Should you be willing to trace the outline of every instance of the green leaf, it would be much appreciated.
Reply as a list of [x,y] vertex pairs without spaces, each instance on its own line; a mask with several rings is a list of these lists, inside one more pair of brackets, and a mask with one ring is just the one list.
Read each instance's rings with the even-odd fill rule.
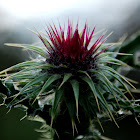
[[77,116],[78,119],[78,106],[79,92],[79,82],[77,80],[73,80],[69,83],[71,83],[73,89],[76,102]]
[[82,73],[84,73],[87,77],[91,79],[91,78],[87,72],[88,71],[84,71],[80,70],[77,72]]
[[99,58],[98,56],[99,59],[105,57],[109,55],[114,55],[117,56],[115,55],[126,56],[132,56],[133,54],[124,53],[114,52],[105,52],[101,54],[100,54]]
[[89,86],[91,90],[92,91],[96,101],[98,109],[99,109],[99,113],[100,112],[100,108],[97,96],[98,96],[98,93],[97,93],[93,82],[92,79],[87,78],[89,77],[81,77],[81,79],[85,81]]
[[32,104],[36,101],[37,97],[43,92],[55,81],[61,78],[62,77],[58,74],[53,74],[55,75],[50,76],[43,86],[41,90],[35,100],[34,100]]
[[107,66],[101,66],[102,69],[109,71],[116,74],[117,75],[121,78],[133,88],[136,89],[125,77],[121,75],[116,71],[112,68]]
[[[105,105],[107,104],[105,99],[104,99],[103,95],[98,93],[92,80],[86,77],[83,77],[85,78],[81,78],[86,82],[87,82],[90,88],[94,95],[95,97],[96,95],[96,99],[98,97],[101,102]],[[99,106],[99,105],[98,104],[98,106]]]
[[17,97],[20,93],[21,95],[23,91],[24,92],[28,87],[29,89],[29,87],[41,82],[42,81],[43,81],[47,78],[46,74],[41,74],[43,75],[40,75],[34,79],[32,80],[24,86],[18,94]]
[[53,111],[54,113],[57,109],[58,105],[59,104],[64,91],[64,89],[59,89],[61,90],[56,90],[55,95],[55,97],[53,107]]
[[140,113],[140,105],[135,105],[133,108],[134,112],[136,113]]
[[0,74],[13,70],[15,70],[26,67],[32,66],[36,67],[34,66],[38,66],[42,63],[41,62],[31,61],[25,61],[27,62],[23,62],[15,65],[0,72]]
[[24,91],[30,87],[35,85],[36,84],[40,83],[40,82],[45,80],[46,79],[46,75],[44,74],[41,75],[36,78],[32,80],[23,87],[18,94],[17,93],[11,102],[12,103],[19,95],[24,93]]
[[[128,101],[130,100],[123,94],[125,93],[122,93],[122,92],[119,88],[114,85],[113,87],[112,87],[114,91],[115,91],[123,97]],[[123,101],[125,100],[120,100]]]
[[114,62],[115,62],[124,66],[130,67],[130,66],[122,61],[115,58],[114,58],[107,56],[105,57],[99,58],[99,62],[101,63]]
[[89,86],[95,97],[99,111],[100,111],[99,103],[97,97],[99,98],[99,99],[103,105],[103,107],[105,107],[108,111],[111,116],[111,117],[114,121],[117,126],[118,126],[118,125],[115,120],[108,106],[108,103],[107,102],[100,91],[99,90],[98,88],[99,93],[98,91],[97,93],[97,91],[94,84],[92,80],[86,77],[82,77],[82,81],[83,79]]
[[54,118],[57,112],[57,109],[62,97],[64,90],[62,87],[60,90],[56,90],[55,93],[55,97],[52,109],[52,113],[51,126],[52,126]]
[[[50,64],[40,64],[38,65],[32,66],[28,66],[26,69],[26,67],[18,72],[11,74],[8,75],[8,74],[3,75],[3,77],[7,77],[3,80],[11,79],[9,78],[14,79],[22,79],[23,76],[23,80],[24,79],[28,78],[26,79],[30,78],[29,79],[34,76],[35,76],[41,71],[43,70],[41,69],[55,68],[56,68],[56,67]],[[31,73],[29,75],[27,74],[24,75],[24,73]]]
[[[19,44],[9,43],[5,43],[5,45],[10,46],[23,48],[33,51],[45,58],[47,57],[47,49],[45,52],[42,48],[34,46],[26,44]],[[44,47],[44,49],[45,49],[45,48]]]
[[66,73],[65,75],[64,73],[64,77],[63,80],[58,89],[60,89],[63,85],[72,75],[71,73]]
[[12,96],[18,93],[18,91],[19,90],[15,89],[15,87],[12,82],[12,80],[7,80],[3,82],[0,80],[0,93],[2,93],[6,95],[7,97]]
[[17,73],[10,76],[10,79],[31,79],[36,77],[37,73],[33,73],[29,72],[31,73],[24,72],[20,72],[22,73]]
[[38,94],[35,94],[33,93],[37,91],[40,92],[41,88],[40,84],[39,86],[37,86],[29,88],[23,92],[21,93],[24,94],[28,94],[29,97],[32,97],[34,95],[35,98]]
[[110,109],[106,100],[102,94],[99,87],[97,87],[98,93],[100,95],[103,105],[104,103],[103,107],[105,107],[109,113],[112,119],[118,128],[119,128],[119,127]]
[[110,74],[112,76],[122,84],[127,91],[131,96],[133,98],[134,98],[130,91],[123,81],[121,79],[119,76],[120,75],[116,75],[111,72],[107,70],[106,69],[106,73]]
[[[104,75],[105,73],[103,74],[104,73],[98,72],[98,74],[100,74],[103,77],[99,78],[100,81],[102,81],[103,83],[108,89],[112,95],[112,93],[117,103],[119,102],[117,101],[117,97],[118,99],[122,100],[122,98],[115,93],[117,91],[117,93],[119,93],[119,95],[120,95],[126,99],[127,99],[124,94],[119,90],[119,88],[117,88],[113,83],[110,82],[109,79]],[[104,80],[103,80],[104,77]],[[115,92],[114,91],[115,91]]]
[[55,81],[61,78],[61,75],[57,74],[53,74],[55,75],[50,76],[43,86],[40,92],[40,94],[46,89],[50,86],[48,85],[50,85]]
[[33,66],[32,66],[25,68],[19,72],[23,72],[35,70],[41,69],[39,70],[51,68],[56,68],[56,67],[50,64],[39,64],[41,65]]
[[75,124],[75,120],[74,122],[75,118],[76,111],[75,102],[73,98],[69,98],[69,95],[65,95],[65,99],[64,97],[66,105],[68,109],[69,114],[71,119],[72,124],[73,134],[74,136],[74,127],[76,130],[77,131],[76,125]]

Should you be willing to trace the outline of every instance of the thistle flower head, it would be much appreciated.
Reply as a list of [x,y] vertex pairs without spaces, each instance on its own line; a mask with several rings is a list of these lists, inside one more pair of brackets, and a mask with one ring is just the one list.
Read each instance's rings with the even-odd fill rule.
[[[65,36],[65,31],[63,30],[61,26],[59,26],[59,31],[55,26],[53,27],[50,25],[46,31],[48,36],[50,40],[50,42],[42,37],[39,33],[38,35],[39,37],[47,49],[50,56],[50,58],[45,60],[47,63],[52,64],[56,66],[59,66],[59,72],[57,68],[57,72],[64,73],[66,70],[65,68],[65,70],[61,67],[65,66],[67,67],[67,72],[72,72],[74,73],[79,70],[83,70],[87,71],[92,68],[96,68],[97,67],[96,62],[96,58],[103,52],[108,48],[106,48],[101,51],[97,51],[99,50],[101,45],[105,42],[107,38],[106,38],[102,41],[101,41],[105,35],[103,33],[95,42],[92,46],[89,46],[89,42],[90,43],[94,33],[95,29],[95,26],[94,28],[90,34],[86,23],[82,31],[82,32],[79,33],[78,28],[78,23],[74,31],[72,24],[69,22],[68,23],[67,32]],[[47,45],[46,43],[47,41]]]

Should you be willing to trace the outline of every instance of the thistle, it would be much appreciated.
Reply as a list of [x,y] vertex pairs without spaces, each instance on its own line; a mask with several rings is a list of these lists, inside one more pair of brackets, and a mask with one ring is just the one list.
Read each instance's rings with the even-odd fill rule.
[[[44,45],[43,48],[25,44],[5,44],[9,46],[21,47],[33,51],[42,57],[39,59],[23,62],[9,68],[0,72],[2,84],[6,87],[4,94],[4,104],[11,108],[20,104],[26,107],[27,116],[38,116],[42,118],[47,126],[47,131],[49,130],[53,136],[51,137],[52,139],[71,140],[76,138],[80,135],[86,136],[90,135],[92,131],[91,128],[93,124],[92,121],[97,121],[102,126],[99,120],[100,119],[99,114],[105,114],[119,127],[113,114],[117,112],[120,108],[128,109],[135,113],[138,105],[133,106],[134,99],[127,85],[128,85],[135,89],[135,88],[125,77],[121,75],[110,66],[115,65],[122,65],[129,66],[121,61],[112,57],[113,52],[106,51],[112,46],[116,44],[103,44],[111,34],[104,38],[105,32],[91,45],[91,41],[94,37],[95,27],[90,33],[86,23],[81,33],[79,32],[77,23],[75,30],[69,21],[66,35],[60,24],[58,30],[55,25],[53,26],[48,26],[46,30],[47,37],[38,32],[36,33]],[[93,138],[101,137],[95,131]],[[129,100],[125,93],[129,93],[131,97]],[[120,84],[120,86],[116,85],[116,79]],[[122,53],[117,53],[120,55],[127,55]]]

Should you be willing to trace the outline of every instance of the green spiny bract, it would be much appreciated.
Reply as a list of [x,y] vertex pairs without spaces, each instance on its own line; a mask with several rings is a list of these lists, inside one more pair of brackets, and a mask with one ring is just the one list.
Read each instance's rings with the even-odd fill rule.
[[[121,75],[107,64],[128,65],[121,61],[111,57],[112,52],[107,52],[105,51],[114,44],[109,44],[105,45],[103,44],[106,40],[108,36],[103,40],[104,34],[103,34],[90,46],[89,44],[93,38],[95,27],[90,34],[86,23],[81,33],[79,33],[77,24],[75,31],[69,22],[66,36],[61,26],[59,26],[59,30],[54,26],[47,27],[46,33],[47,33],[49,40],[44,37],[39,33],[36,33],[43,43],[45,47],[43,48],[25,44],[7,44],[5,45],[25,48],[33,51],[40,55],[43,59],[39,60],[32,60],[18,64],[0,72],[2,79],[2,83],[6,88],[4,92],[4,104],[10,108],[20,104],[27,107],[27,115],[37,116],[37,115],[43,118],[49,127],[53,128],[54,132],[56,132],[53,137],[55,139],[59,138],[63,140],[66,139],[73,139],[79,135],[88,135],[92,120],[97,120],[99,121],[98,114],[105,114],[118,125],[114,118],[113,113],[122,108],[131,108],[131,112],[135,112],[133,105],[134,101],[130,101],[123,93],[127,92],[132,96],[126,84],[126,83],[134,88],[132,84],[127,81],[124,76]],[[115,80],[119,81],[121,88],[120,88],[115,84]]]

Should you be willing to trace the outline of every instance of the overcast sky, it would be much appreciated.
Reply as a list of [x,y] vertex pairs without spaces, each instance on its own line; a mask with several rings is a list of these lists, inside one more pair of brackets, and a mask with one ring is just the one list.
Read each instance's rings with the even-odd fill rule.
[[0,3],[0,7],[1,7],[10,14],[15,16],[16,17],[20,18],[25,19],[33,17],[42,16],[48,16],[48,17],[56,15],[54,16],[56,16],[63,13],[64,14],[69,11],[79,11],[79,13],[85,13],[83,12],[90,14],[95,13],[99,15],[104,12],[104,13],[108,13],[118,15],[123,12],[125,14],[129,13],[127,12],[131,12],[138,6],[136,5],[140,4],[140,0],[97,0],[1,0]]
[[[44,22],[52,21],[55,23],[59,21],[63,24],[67,22],[68,18],[75,22],[80,21],[80,24],[85,23],[85,21],[87,21],[89,25],[93,27],[95,25],[100,28],[107,28],[107,29],[113,26],[118,27],[119,27],[129,23],[125,23],[127,19],[129,19],[132,15],[136,8],[140,7],[140,0],[0,0],[0,14],[1,20],[0,24],[1,30],[7,28],[12,27],[12,28],[16,27],[21,24],[26,28],[27,27],[28,29],[29,24],[30,24],[37,27],[42,26]],[[139,18],[140,17],[136,17],[135,19]]]

